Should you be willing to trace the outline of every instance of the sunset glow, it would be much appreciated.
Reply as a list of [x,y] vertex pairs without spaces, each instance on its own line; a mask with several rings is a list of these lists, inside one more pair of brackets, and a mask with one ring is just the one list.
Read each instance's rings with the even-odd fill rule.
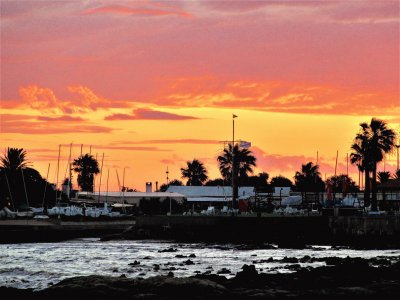
[[[32,1],[1,1],[1,51],[0,140],[1,152],[8,147],[25,148],[33,166],[45,177],[50,163],[49,182],[56,182],[58,147],[62,144],[58,183],[65,178],[71,142],[73,158],[90,151],[100,161],[104,152],[103,176],[101,190],[106,190],[105,178],[109,171],[109,190],[118,190],[116,171],[121,179],[125,167],[125,186],[143,191],[147,181],[166,183],[166,171],[168,166],[169,179],[181,179],[180,170],[188,160],[199,159],[208,168],[210,178],[220,177],[216,159],[224,147],[223,141],[232,139],[232,112],[239,117],[235,119],[235,138],[250,141],[258,164],[256,173],[264,171],[273,176],[281,174],[291,179],[304,163],[318,160],[323,178],[334,175],[337,150],[339,154],[337,174],[346,173],[347,165],[346,158],[360,122],[369,122],[373,116],[387,120],[390,127],[400,133],[400,4],[399,0],[330,1]],[[396,167],[396,154],[392,153],[377,168],[393,171]],[[358,169],[349,165],[350,174],[358,184]]]

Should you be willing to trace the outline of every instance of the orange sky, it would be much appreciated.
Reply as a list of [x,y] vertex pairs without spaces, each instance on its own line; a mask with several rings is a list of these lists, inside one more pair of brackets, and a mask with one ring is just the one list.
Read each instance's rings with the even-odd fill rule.
[[[24,147],[32,164],[45,176],[50,162],[50,181],[55,182],[58,150],[58,145],[63,144],[58,181],[64,179],[71,141],[74,159],[79,155],[82,143],[84,152],[91,146],[93,155],[105,155],[101,190],[104,190],[108,169],[110,190],[117,190],[116,169],[122,182],[122,174],[125,167],[125,185],[144,191],[146,181],[165,183],[167,165],[170,179],[180,179],[180,168],[195,157],[204,162],[212,178],[219,177],[216,158],[223,148],[221,141],[232,139],[232,113],[236,114],[236,138],[252,142],[252,149],[258,160],[257,172],[266,171],[272,176],[282,174],[292,179],[303,162],[316,161],[317,150],[323,176],[333,176],[337,149],[339,153],[338,173],[346,172],[346,157],[359,124],[375,116],[387,120],[393,129],[400,130],[399,66],[400,24],[400,1],[394,1],[137,1],[1,1],[1,48],[0,147]],[[396,165],[396,154],[387,157],[385,168],[392,171]]]

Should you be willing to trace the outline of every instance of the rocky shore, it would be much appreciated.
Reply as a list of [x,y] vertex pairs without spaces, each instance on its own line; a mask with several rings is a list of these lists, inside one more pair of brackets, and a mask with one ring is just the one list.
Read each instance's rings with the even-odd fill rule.
[[326,266],[318,267],[301,267],[300,263],[306,262],[312,259],[306,256],[301,259],[286,257],[287,262],[292,263],[293,273],[268,274],[257,271],[254,265],[244,265],[241,271],[231,278],[221,275],[205,273],[183,278],[176,278],[172,271],[166,276],[158,276],[147,278],[127,278],[124,274],[118,277],[96,276],[75,277],[64,280],[55,285],[40,291],[24,290],[2,287],[0,289],[0,295],[6,299],[168,299],[203,299],[228,298],[232,299],[255,298],[316,298],[359,297],[370,299],[378,297],[395,298],[400,294],[400,256],[392,260],[381,258],[368,259],[354,258],[318,258],[318,261],[325,262]]

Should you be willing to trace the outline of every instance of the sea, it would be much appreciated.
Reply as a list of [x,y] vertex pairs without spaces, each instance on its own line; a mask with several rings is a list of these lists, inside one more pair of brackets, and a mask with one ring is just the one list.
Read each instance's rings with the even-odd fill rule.
[[320,261],[301,263],[289,258],[301,259],[306,256],[313,258],[340,257],[380,258],[393,259],[400,257],[400,249],[372,250],[360,250],[347,247],[340,247],[311,245],[301,249],[278,248],[277,245],[266,245],[254,247],[249,245],[227,244],[193,243],[175,243],[170,241],[152,240],[133,240],[101,241],[97,238],[85,238],[53,243],[38,243],[0,244],[0,286],[41,290],[57,283],[66,278],[80,276],[95,275],[124,276],[128,278],[145,278],[158,275],[166,275],[171,272],[177,277],[185,277],[200,274],[220,274],[229,278],[235,276],[237,272],[241,271],[243,264],[254,265],[259,272],[270,273],[285,273],[294,271],[293,265],[304,267],[313,267],[324,266],[326,262]]

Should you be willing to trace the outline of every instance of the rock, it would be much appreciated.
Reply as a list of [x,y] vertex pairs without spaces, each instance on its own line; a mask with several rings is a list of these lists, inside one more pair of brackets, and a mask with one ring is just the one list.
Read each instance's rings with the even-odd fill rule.
[[192,260],[188,259],[189,260],[184,261],[184,265],[194,265],[194,262]]
[[157,251],[160,253],[169,252],[176,252],[179,250],[175,248],[168,248],[166,249],[161,250]]
[[197,256],[195,254],[191,254],[187,257],[191,258],[195,258]]
[[223,268],[216,273],[218,274],[231,274],[231,271],[229,269]]
[[297,258],[295,257],[286,257],[286,256],[280,261],[287,263],[297,263],[299,262]]
[[130,263],[127,265],[134,266],[140,265],[140,262],[136,260],[132,263]]

